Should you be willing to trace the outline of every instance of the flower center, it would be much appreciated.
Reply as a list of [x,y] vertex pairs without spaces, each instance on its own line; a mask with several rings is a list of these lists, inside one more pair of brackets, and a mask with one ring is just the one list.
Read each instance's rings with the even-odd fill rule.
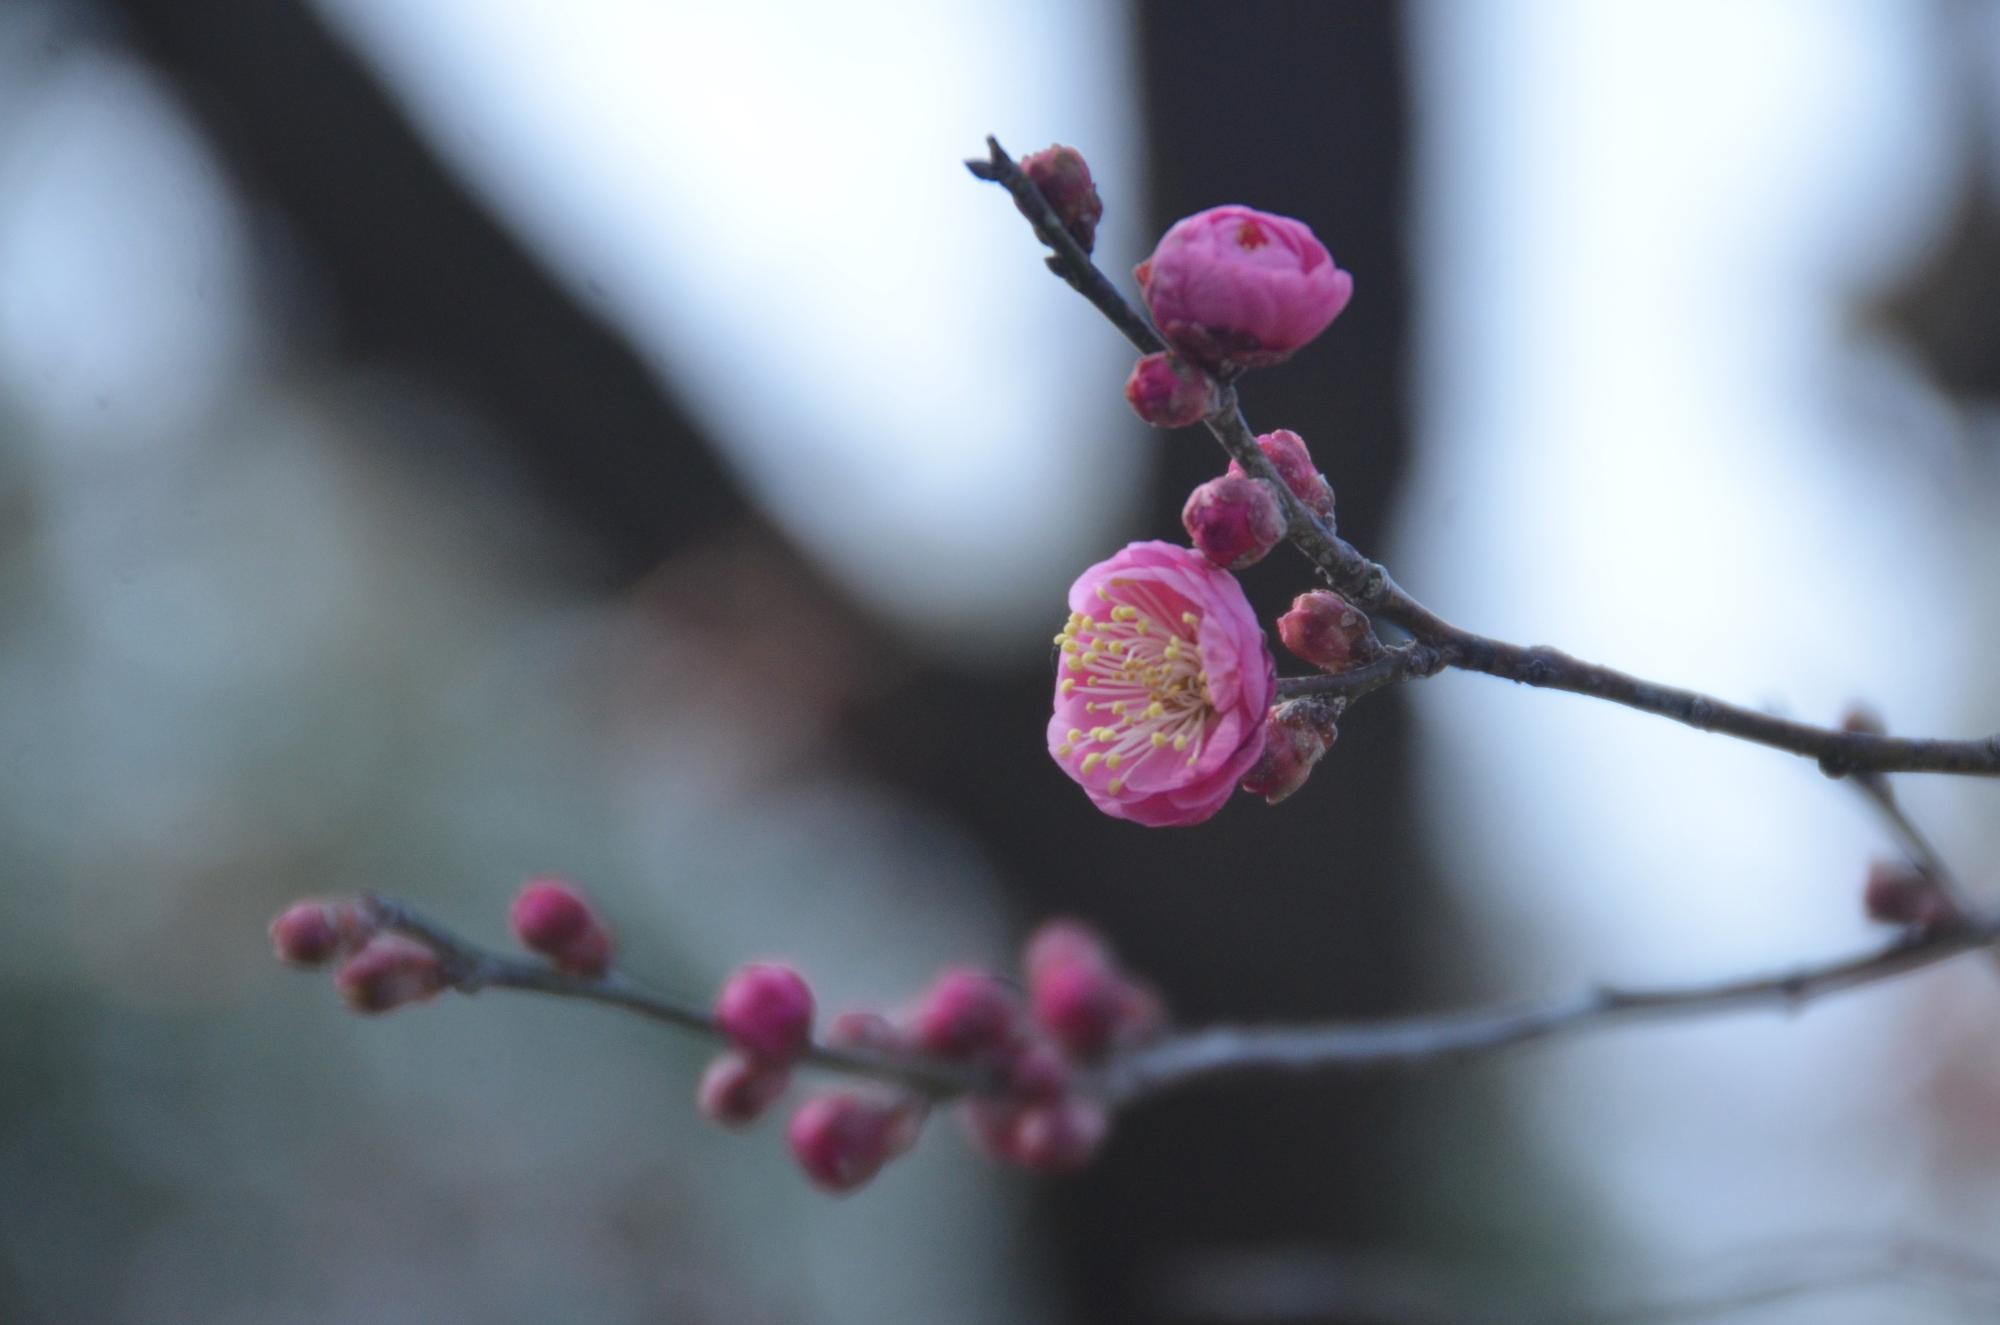
[[1116,577],[1096,589],[1098,597],[1110,606],[1104,618],[1073,612],[1055,642],[1063,654],[1062,696],[1085,695],[1084,712],[1098,717],[1098,726],[1070,728],[1057,756],[1080,759],[1082,772],[1091,773],[1101,762],[1113,775],[1107,789],[1112,796],[1121,793],[1131,770],[1150,758],[1184,756],[1189,767],[1198,761],[1212,708],[1198,645],[1199,616],[1191,610],[1176,611],[1166,592],[1154,583]]
[[1239,224],[1235,236],[1235,242],[1244,250],[1254,250],[1267,244],[1269,240],[1263,229],[1255,219],[1246,219]]

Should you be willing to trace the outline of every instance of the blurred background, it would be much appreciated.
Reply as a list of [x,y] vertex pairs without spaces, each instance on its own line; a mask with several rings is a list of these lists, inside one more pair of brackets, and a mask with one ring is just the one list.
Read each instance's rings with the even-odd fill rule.
[[[1121,279],[1175,216],[1231,200],[1306,218],[1358,281],[1354,305],[1318,344],[1245,388],[1252,421],[1301,431],[1336,485],[1343,531],[1461,624],[1823,721],[1862,697],[1904,731],[1973,735],[2000,724],[2000,8],[1982,1],[1421,4],[586,0],[8,0],[0,6],[0,1158],[0,1322],[884,1322],[1572,1319],[1574,1303],[1659,1304],[1717,1288],[1709,1320],[1991,1320],[2000,1222],[2000,975],[1972,960],[1811,1011],[1622,1033],[1403,1078],[1214,1082],[1134,1111],[1092,1171],[1060,1182],[990,1168],[939,1124],[915,1154],[846,1201],[808,1191],[770,1124],[743,1138],[702,1127],[690,1104],[703,1047],[603,1012],[493,994],[365,1023],[269,959],[263,925],[291,897],[379,887],[497,942],[510,894],[532,872],[572,874],[603,901],[643,979],[698,993],[746,957],[784,955],[809,971],[826,1005],[894,1003],[950,961],[1003,962],[1036,919],[1067,912],[1100,922],[1188,1021],[1373,1016],[1624,981],[1692,980],[1861,946],[1858,881],[1887,841],[1850,793],[1803,763],[1574,699],[1448,676],[1361,706],[1308,789],[1277,812],[1245,797],[1202,830],[1151,832],[1098,817],[1042,749],[1052,632],[1074,573],[1134,537],[1176,537],[1180,496],[1221,464],[1198,433],[1149,434],[1120,400],[1124,343],[1055,279],[1007,201],[958,165],[991,131],[1018,154],[1060,140],[1087,154],[1108,205],[1099,261]],[[1996,883],[1994,788],[1907,778],[1906,799],[1973,887]],[[1307,585],[1303,563],[1278,555],[1245,578],[1267,613]]]

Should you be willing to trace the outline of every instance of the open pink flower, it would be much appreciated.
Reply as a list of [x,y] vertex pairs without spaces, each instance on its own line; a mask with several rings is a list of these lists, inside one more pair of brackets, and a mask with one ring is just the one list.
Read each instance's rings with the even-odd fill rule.
[[1202,365],[1225,372],[1278,363],[1319,335],[1344,308],[1353,293],[1352,275],[1336,266],[1327,251],[1303,222],[1232,204],[1213,208],[1183,219],[1169,229],[1150,258],[1135,270],[1145,301],[1163,336],[1176,350]]
[[1265,716],[1275,688],[1274,664],[1255,615],[1236,580],[1189,547],[1142,541],[1087,569],[1069,591],[1069,620],[1056,641],[1063,652],[1047,744],[1054,758],[1104,813],[1152,827],[1200,823],[1216,813],[1263,750]]

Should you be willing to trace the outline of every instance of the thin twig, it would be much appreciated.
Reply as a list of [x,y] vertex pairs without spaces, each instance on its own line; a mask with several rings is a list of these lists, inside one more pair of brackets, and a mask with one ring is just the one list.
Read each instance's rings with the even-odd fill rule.
[[1106,1097],[1121,1104],[1210,1076],[1248,1072],[1365,1071],[1429,1065],[1630,1022],[1685,1019],[1764,1007],[1793,1012],[1827,995],[1887,979],[2000,942],[2000,916],[1986,916],[1924,931],[1907,932],[1880,946],[1835,960],[1714,982],[1646,988],[1600,985],[1577,995],[1524,1004],[1375,1022],[1255,1027],[1216,1027],[1183,1033],[1118,1057],[1104,1067],[1098,1085]]
[[[1916,739],[1824,728],[1784,719],[1688,690],[1651,682],[1542,646],[1524,648],[1452,626],[1400,587],[1386,569],[1354,548],[1288,490],[1261,451],[1232,384],[1216,381],[1216,407],[1203,421],[1225,451],[1249,473],[1272,482],[1286,510],[1289,538],[1333,587],[1366,612],[1403,628],[1416,640],[1436,650],[1444,666],[1602,699],[1690,726],[1814,759],[1830,777],[1865,772],[1934,772],[2000,777],[2000,734],[1968,740]],[[966,162],[973,175],[1004,186],[1051,252],[1049,267],[1085,296],[1143,353],[1164,349],[1158,334],[1069,236],[1051,207],[994,138],[988,137],[989,157]]]
[[[368,893],[363,900],[377,924],[423,943],[440,957],[447,985],[468,996],[486,989],[504,989],[553,995],[611,1006],[728,1044],[729,1039],[706,1008],[692,1001],[655,993],[615,970],[596,978],[571,975],[541,962],[497,953],[469,941],[400,900]],[[933,1059],[906,1058],[817,1044],[808,1049],[800,1061],[828,1070],[890,1082],[935,1099],[950,1098],[982,1087],[980,1075]]]
[[[1767,1005],[1795,1011],[1813,1000],[1938,963],[2000,942],[2000,916],[1989,916],[1913,932],[1849,957],[1723,981],[1646,989],[1599,986],[1576,996],[1513,1006],[1359,1023],[1253,1027],[1215,1027],[1183,1032],[1113,1056],[1083,1084],[1108,1102],[1122,1107],[1199,1079],[1250,1072],[1362,1071],[1430,1065],[1625,1022],[1693,1018]],[[468,941],[399,900],[369,894],[365,901],[379,925],[420,941],[439,955],[448,985],[466,995],[493,988],[548,994],[612,1006],[717,1040],[728,1041],[708,1011],[696,1003],[656,994],[617,972],[595,979],[570,975],[538,962],[496,953]],[[892,1056],[815,1044],[803,1060],[824,1069],[893,1082],[939,1100],[988,1089],[995,1084],[977,1071],[927,1058]]]

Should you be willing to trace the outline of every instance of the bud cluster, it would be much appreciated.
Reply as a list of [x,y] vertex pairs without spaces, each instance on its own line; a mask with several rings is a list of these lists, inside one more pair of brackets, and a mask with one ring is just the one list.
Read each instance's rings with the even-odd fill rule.
[[[1157,1032],[1163,1023],[1161,1002],[1149,988],[1125,975],[1102,938],[1085,925],[1067,920],[1048,923],[1031,937],[1024,954],[1025,989],[975,966],[948,968],[898,1017],[851,1010],[833,1017],[821,1038],[824,1051],[869,1057],[885,1069],[943,1066],[963,1070],[978,1084],[960,1103],[965,1125],[979,1149],[999,1160],[1040,1172],[1068,1172],[1086,1163],[1101,1145],[1111,1121],[1103,1104],[1078,1087],[1078,1069]],[[716,1020],[734,1046],[710,1065],[697,1095],[702,1113],[725,1127],[744,1127],[770,1109],[784,1095],[794,1065],[811,1051],[812,994],[792,968],[768,962],[745,966],[726,980],[716,1002]],[[814,1184],[836,1194],[857,1189],[914,1144],[929,1113],[929,1102],[912,1090],[877,1084],[808,1095],[792,1112],[785,1135],[795,1161]]]

